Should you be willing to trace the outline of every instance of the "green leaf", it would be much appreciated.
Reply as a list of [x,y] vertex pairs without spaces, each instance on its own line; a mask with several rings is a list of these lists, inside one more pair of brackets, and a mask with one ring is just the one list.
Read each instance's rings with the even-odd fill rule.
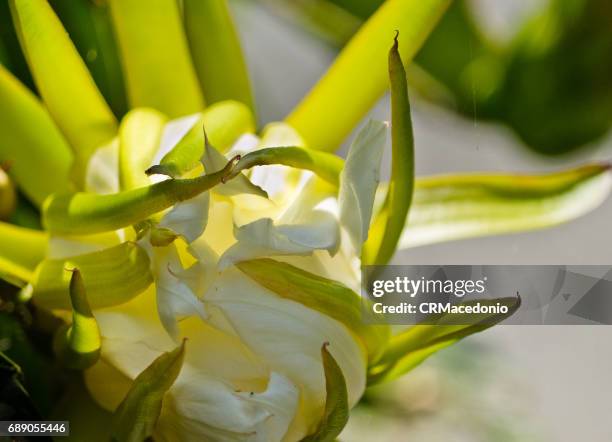
[[77,161],[77,170],[82,172],[87,159],[95,149],[111,139],[116,133],[116,120],[94,82],[87,68],[62,25],[46,0],[11,0],[11,10],[22,48],[40,94],[50,113],[70,143],[75,153]]
[[340,367],[327,349],[328,344],[326,342],[322,347],[321,351],[326,385],[326,399],[324,413],[322,419],[314,433],[302,439],[302,442],[334,442],[347,423],[349,418],[348,396],[346,382]]
[[10,174],[27,197],[37,205],[41,204],[48,195],[55,192],[68,190],[70,185],[69,178],[73,157],[70,147],[44,107],[33,94],[0,64],[0,154],[0,161],[10,166]]
[[414,199],[406,227],[400,241],[400,249],[458,239],[539,229],[563,223],[581,216],[598,207],[609,195],[612,188],[612,173],[608,164],[592,164],[559,172],[541,175],[480,174],[442,176],[417,179]]
[[382,325],[371,326],[362,322],[361,297],[350,289],[335,281],[321,277],[288,264],[267,258],[239,262],[235,266],[259,284],[283,298],[292,300],[337,320],[343,324],[361,340],[368,353],[368,358],[371,362],[375,362],[383,351],[389,336],[389,327]]
[[254,114],[255,110],[246,64],[242,52],[238,34],[235,28],[228,5],[226,0],[183,0],[185,26],[192,57],[197,74],[207,102],[210,104],[226,100],[235,100],[243,103],[249,107]]
[[54,342],[54,349],[60,360],[69,368],[82,370],[91,366],[99,359],[101,344],[101,338],[99,329],[88,302],[84,281],[78,268],[66,269],[72,273],[69,286],[70,301],[72,306],[72,325],[58,329]]
[[159,146],[166,119],[162,114],[152,109],[141,108],[130,111],[121,122],[119,133],[119,177],[121,189],[128,190],[145,186],[151,183],[144,172],[150,165]]
[[[518,296],[511,298],[502,298],[484,301],[477,301],[482,304],[495,305],[499,303],[508,307],[508,314],[483,314],[473,315],[473,321],[464,320],[465,324],[458,325],[453,323],[454,318],[452,314],[437,315],[430,318],[431,325],[414,325],[398,335],[392,336],[386,349],[378,363],[369,368],[368,379],[368,385],[392,380],[413,369],[431,355],[442,349],[447,347],[470,335],[487,329],[509,317],[521,306],[521,300]],[[466,301],[463,305],[470,305],[476,301]]]
[[399,30],[406,43],[402,45],[401,54],[406,64],[410,61],[421,46],[451,1],[447,0],[387,0],[350,41],[325,75],[290,115],[287,120],[306,140],[308,146],[328,150],[335,150],[358,122],[382,95],[387,87],[386,54],[389,40],[395,30]]
[[253,116],[248,107],[241,103],[233,101],[225,101],[211,106],[204,111],[201,118],[170,152],[163,157],[159,165],[152,168],[148,173],[158,173],[177,178],[197,167],[204,152],[205,141],[203,127],[205,127],[210,143],[222,152],[226,152],[242,134],[252,132],[256,129]]
[[72,235],[96,233],[113,230],[132,225],[144,220],[153,215],[178,203],[192,198],[222,182],[228,177],[237,160],[237,158],[229,161],[225,168],[218,172],[191,179],[172,179],[151,185],[114,194],[103,195],[85,192],[53,195],[46,202],[43,209],[43,224],[48,231],[55,233]]
[[386,265],[390,260],[394,253],[403,230],[406,218],[412,201],[414,186],[414,142],[406,73],[399,52],[398,34],[396,34],[394,44],[389,54],[389,71],[391,87],[392,129],[392,166],[391,177],[387,190],[386,199],[381,210],[376,216],[371,228],[368,239],[363,248],[362,261],[367,265]]
[[31,280],[36,267],[44,258],[46,254],[48,238],[46,234],[42,232],[12,225],[0,222],[0,267],[0,276],[4,275],[11,276],[25,282]]
[[79,268],[83,280],[87,281],[87,293],[90,306],[94,309],[116,305],[129,301],[150,286],[153,280],[150,270],[150,261],[146,251],[135,243],[127,242],[114,247],[95,252],[75,256],[65,259],[49,259],[44,261],[38,266],[31,284],[35,303],[50,309],[71,309],[71,303],[68,295],[70,280],[66,268]]
[[136,377],[132,386],[113,416],[112,429],[112,440],[122,442],[140,442],[152,436],[153,432],[161,411],[164,396],[179,375],[183,363],[185,351],[185,340],[182,345],[171,351],[164,353],[156,359]]
[[127,111],[127,101],[117,46],[113,33],[108,2],[85,0],[50,0],[51,5],[69,34],[81,57],[85,62],[96,84],[117,117],[123,116]]
[[119,47],[131,107],[151,107],[173,118],[201,111],[204,107],[204,102],[190,57],[177,0],[149,0],[144,7],[141,0],[109,0],[111,15]]

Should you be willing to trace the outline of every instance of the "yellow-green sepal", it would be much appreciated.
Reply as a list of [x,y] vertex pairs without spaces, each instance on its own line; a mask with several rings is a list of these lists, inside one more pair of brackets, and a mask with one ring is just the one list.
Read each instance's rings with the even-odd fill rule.
[[244,261],[235,264],[239,269],[259,284],[283,298],[292,300],[332,318],[346,326],[362,343],[367,352],[369,364],[375,363],[384,351],[390,335],[390,328],[385,325],[368,325],[362,319],[361,297],[349,288],[335,281],[308,272],[286,263],[267,258]]
[[66,268],[78,268],[82,277],[87,283],[88,302],[93,309],[102,308],[124,303],[135,297],[149,287],[153,281],[148,254],[137,243],[127,242],[114,247],[95,252],[74,256],[67,259],[49,259],[42,262],[37,268],[31,283],[32,296],[35,303],[41,306],[51,309],[68,309],[72,307],[68,296],[70,281]]
[[388,184],[386,197],[382,208],[376,215],[371,226],[368,237],[363,246],[362,255],[362,262],[366,265],[384,265],[389,262],[395,251],[403,230],[411,203],[414,189],[414,142],[407,82],[405,69],[400,56],[398,37],[396,33],[395,41],[389,53],[389,74],[391,87],[392,139],[392,164],[391,177]]
[[164,353],[157,358],[135,378],[133,383],[126,396],[118,407],[113,416],[112,422],[111,439],[118,442],[142,442],[153,435],[154,429],[161,412],[164,396],[174,383],[181,370],[185,353],[185,339],[180,346],[169,352]]
[[323,416],[315,432],[302,439],[301,442],[334,442],[348,421],[349,417],[348,395],[345,378],[339,366],[327,348],[329,344],[325,343],[321,349],[321,353],[325,377],[326,393],[326,401]]
[[[88,301],[85,284],[78,268],[73,267],[66,270],[72,273],[69,285],[69,292],[72,309],[72,323],[60,328],[55,335],[54,344],[54,350],[59,360],[68,368],[82,370],[92,366],[99,358],[101,346],[101,337],[99,328]],[[109,285],[108,291],[114,289]]]
[[368,385],[389,381],[395,379],[413,369],[430,356],[440,350],[447,347],[468,336],[487,329],[511,316],[521,305],[521,297],[511,297],[488,300],[468,301],[462,304],[467,305],[477,302],[483,305],[495,305],[499,304],[508,307],[507,313],[479,314],[474,314],[471,319],[462,319],[461,324],[457,324],[452,314],[436,315],[429,318],[426,324],[415,325],[396,335],[392,336],[380,360],[375,364],[370,366],[368,372]]
[[252,113],[245,104],[235,101],[224,101],[215,104],[206,109],[198,120],[176,145],[173,149],[164,156],[158,165],[151,168],[147,173],[152,174],[161,174],[176,178],[180,177],[189,172],[200,165],[200,160],[204,153],[205,142],[204,135],[204,128],[211,144],[221,152],[226,152],[240,136],[246,133],[252,133],[255,129],[255,123]]

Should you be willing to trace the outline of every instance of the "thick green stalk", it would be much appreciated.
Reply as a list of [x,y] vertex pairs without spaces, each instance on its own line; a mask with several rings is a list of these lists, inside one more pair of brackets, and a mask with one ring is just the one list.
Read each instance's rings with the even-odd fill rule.
[[225,168],[215,173],[191,179],[171,179],[149,186],[143,187],[114,194],[102,195],[90,193],[77,193],[53,195],[45,203],[43,210],[43,223],[47,230],[53,233],[73,235],[95,233],[114,230],[132,225],[149,217],[179,202],[188,200],[222,182],[229,176],[238,159],[236,158],[227,163]]
[[343,50],[326,74],[297,107],[287,118],[287,122],[295,128],[306,140],[308,146],[326,150],[335,150],[365,114],[382,95],[387,87],[386,57],[389,40],[395,30],[401,31],[403,42],[400,54],[406,63],[410,62],[452,0],[388,0],[364,25]]
[[94,150],[109,140],[116,134],[117,126],[115,118],[98,89],[87,68],[65,30],[46,0],[11,0],[11,10],[22,48],[40,94],[49,112],[70,143],[76,155],[77,169],[82,173],[76,178],[82,181],[82,175],[87,160]]
[[210,104],[226,100],[235,100],[243,103],[249,107],[254,114],[255,108],[249,78],[238,35],[226,0],[183,0],[185,28],[194,64],[206,101]]
[[395,42],[389,54],[389,72],[391,88],[392,138],[392,169],[385,202],[383,208],[376,216],[369,232],[369,236],[363,247],[362,260],[364,264],[369,265],[373,264],[384,265],[390,260],[394,253],[403,230],[411,203],[414,189],[414,140],[412,126],[406,74],[398,49],[399,43],[396,35]]
[[17,183],[19,187],[30,200],[39,206],[49,194],[60,191],[64,191],[70,188],[69,175],[73,157],[70,147],[44,107],[35,96],[10,73],[0,65],[0,137],[0,159],[10,170],[10,175]]
[[190,58],[189,51],[183,28],[177,0],[148,0],[145,5],[141,0],[110,0],[111,15],[120,50],[122,65],[126,81],[128,96],[131,107],[151,107],[173,118],[201,111],[204,107],[204,102],[193,65]]
[[231,176],[234,176],[241,171],[257,166],[272,165],[283,165],[300,169],[312,171],[321,178],[334,186],[338,186],[340,173],[344,165],[344,161],[339,157],[334,154],[318,151],[312,149],[297,147],[276,147],[272,148],[266,148],[253,151],[243,156],[237,164]]

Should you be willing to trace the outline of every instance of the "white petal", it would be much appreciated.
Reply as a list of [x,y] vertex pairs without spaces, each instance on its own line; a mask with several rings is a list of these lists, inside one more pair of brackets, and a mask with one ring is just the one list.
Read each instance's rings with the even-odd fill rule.
[[167,213],[163,217],[159,224],[160,227],[165,227],[182,236],[190,243],[191,243],[201,236],[205,229],[208,221],[209,208],[210,202],[210,192],[203,192],[194,198],[178,203]]
[[[300,440],[315,425],[321,417],[325,401],[325,384],[320,352],[322,343],[329,342],[331,352],[343,371],[347,384],[350,405],[354,405],[365,389],[366,356],[358,342],[341,323],[295,302],[283,299],[253,282],[233,266],[221,274],[206,295],[205,300],[222,310],[242,340],[259,356],[266,361],[271,370],[283,374],[302,390],[300,417],[291,426],[289,440]],[[209,321],[214,324],[217,320],[212,316]]]
[[178,320],[188,316],[197,315],[204,319],[206,315],[203,304],[184,281],[182,281],[175,275],[183,270],[175,244],[164,247],[153,247],[153,261],[157,298],[157,308],[161,322],[171,337],[178,340]]
[[346,230],[355,250],[359,255],[363,242],[367,239],[376,189],[378,185],[381,161],[386,138],[387,127],[384,123],[376,121],[370,121],[359,133],[350,148],[340,179],[339,201],[340,207],[340,220],[342,225]]

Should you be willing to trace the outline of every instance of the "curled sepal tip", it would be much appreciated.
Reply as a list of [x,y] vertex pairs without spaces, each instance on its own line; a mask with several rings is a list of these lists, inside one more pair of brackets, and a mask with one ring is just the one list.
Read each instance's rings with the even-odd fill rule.
[[112,426],[112,441],[141,442],[152,436],[156,424],[162,409],[162,403],[164,396],[174,383],[180,372],[184,359],[186,339],[174,350],[162,354],[157,358],[136,377],[129,391],[113,415]]
[[329,343],[322,344],[321,353],[325,378],[326,392],[326,399],[325,406],[322,418],[315,432],[302,439],[302,442],[334,442],[348,421],[349,415],[348,396],[346,382],[341,369],[336,361],[328,350]]
[[87,297],[85,285],[80,271],[75,267],[70,267],[65,270],[72,272],[69,287],[70,300],[72,307],[72,324],[61,327],[55,336],[54,349],[59,360],[69,368],[82,370],[91,366],[99,359],[101,344],[101,337],[97,322],[91,310]]

